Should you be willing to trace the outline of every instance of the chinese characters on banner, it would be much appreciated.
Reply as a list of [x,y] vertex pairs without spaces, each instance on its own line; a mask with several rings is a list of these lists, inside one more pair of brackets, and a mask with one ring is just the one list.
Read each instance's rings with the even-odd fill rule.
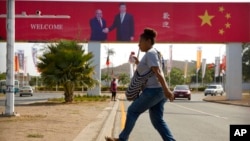
[[162,27],[165,28],[170,28],[170,14],[167,12],[163,12],[163,15],[162,20],[163,18]]

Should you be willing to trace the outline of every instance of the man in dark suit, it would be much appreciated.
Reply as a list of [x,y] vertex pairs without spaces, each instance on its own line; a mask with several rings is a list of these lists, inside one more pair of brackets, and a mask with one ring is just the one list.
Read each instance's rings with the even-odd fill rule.
[[107,33],[105,33],[104,34],[103,29],[106,28],[106,22],[102,17],[102,11],[99,9],[97,9],[96,12],[96,16],[94,18],[90,19],[90,21],[91,33],[90,40],[93,41],[105,41],[107,38]]
[[134,40],[134,19],[132,15],[128,13],[126,13],[126,5],[125,3],[121,3],[119,8],[120,12],[120,13],[115,16],[113,23],[111,27],[107,28],[104,29],[103,32],[107,33],[111,31],[116,28],[117,31],[116,34],[117,41],[130,41]]

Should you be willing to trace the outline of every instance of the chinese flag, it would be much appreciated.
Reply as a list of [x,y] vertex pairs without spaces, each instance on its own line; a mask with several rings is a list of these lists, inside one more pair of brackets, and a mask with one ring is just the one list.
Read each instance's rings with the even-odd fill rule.
[[249,40],[250,35],[249,20],[249,15],[250,9],[249,4],[247,9],[247,5],[241,4],[234,4],[224,3],[220,4],[215,3],[217,4],[209,4],[209,6],[201,5],[201,7],[197,7],[197,27],[197,32],[200,37],[198,37],[199,39],[204,41],[208,40],[216,42],[231,41],[239,41],[243,39]]
[[[173,4],[166,5],[163,4],[158,6],[158,8],[154,10],[158,11],[162,10],[162,14],[165,12],[168,16],[165,20],[161,20],[167,22],[168,26],[162,26],[159,30],[159,27],[154,27],[158,32],[158,41],[163,41],[186,42],[204,42],[208,43],[223,42],[250,42],[250,3],[171,3]],[[165,11],[161,8],[165,6]]]

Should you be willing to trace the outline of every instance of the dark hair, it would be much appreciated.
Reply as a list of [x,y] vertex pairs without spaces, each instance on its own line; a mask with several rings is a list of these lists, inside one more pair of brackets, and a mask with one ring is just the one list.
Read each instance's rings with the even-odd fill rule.
[[125,5],[126,7],[126,3],[123,2],[118,5],[120,6]]
[[149,28],[145,28],[144,31],[140,36],[142,38],[146,40],[150,39],[151,41],[152,46],[155,42],[155,38],[157,34],[157,32],[153,29]]

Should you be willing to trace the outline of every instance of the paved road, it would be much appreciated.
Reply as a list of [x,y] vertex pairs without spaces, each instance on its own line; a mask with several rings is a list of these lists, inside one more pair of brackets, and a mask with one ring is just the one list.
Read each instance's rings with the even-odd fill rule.
[[[15,105],[29,103],[39,101],[45,101],[49,99],[50,98],[58,98],[63,97],[63,94],[61,93],[34,93],[33,96],[24,96],[20,97],[19,94],[16,94],[15,97]],[[5,98],[1,97],[3,98],[0,98],[0,106],[4,106],[5,102]]]
[[[175,102],[165,104],[165,109],[164,118],[167,122],[173,133],[173,134],[177,141],[229,141],[229,125],[234,124],[250,124],[250,107],[244,107],[231,105],[227,105],[202,101],[202,98],[204,98],[204,94],[193,94],[191,102],[185,99],[177,100],[173,101]],[[132,133],[130,137],[130,141],[158,141],[162,140],[159,135],[156,131],[152,126],[149,117],[148,110],[140,116]],[[124,122],[127,108],[130,103],[131,102],[120,100],[120,103],[116,117],[113,136],[118,137],[119,133],[124,125]]]

